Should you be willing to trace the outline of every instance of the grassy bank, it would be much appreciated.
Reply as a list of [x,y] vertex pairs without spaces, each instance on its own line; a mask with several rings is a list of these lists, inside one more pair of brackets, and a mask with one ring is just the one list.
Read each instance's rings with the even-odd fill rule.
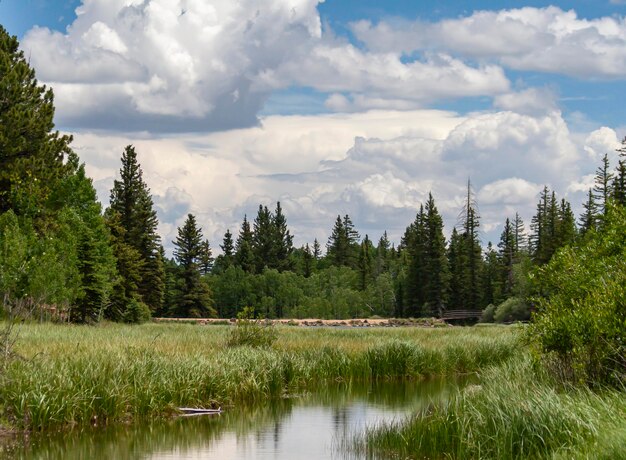
[[20,325],[17,351],[23,358],[11,363],[2,376],[0,399],[3,420],[15,428],[39,430],[85,424],[101,424],[141,417],[165,415],[180,406],[198,406],[239,404],[279,397],[291,392],[296,392],[328,379],[374,379],[452,374],[476,371],[489,365],[504,362],[519,349],[515,328],[385,329],[354,330],[279,328],[279,338],[272,348],[225,347],[230,326],[205,327],[186,324],[148,324],[140,326],[109,325],[96,327],[44,325]]
[[481,377],[481,384],[467,387],[446,403],[436,405],[406,421],[374,429],[356,439],[351,447],[368,456],[377,458],[386,454],[398,458],[516,459],[529,458],[569,458],[626,459],[626,398],[623,392],[612,390],[598,393],[582,388],[563,388],[542,372],[533,368],[525,356],[498,367],[487,370]]

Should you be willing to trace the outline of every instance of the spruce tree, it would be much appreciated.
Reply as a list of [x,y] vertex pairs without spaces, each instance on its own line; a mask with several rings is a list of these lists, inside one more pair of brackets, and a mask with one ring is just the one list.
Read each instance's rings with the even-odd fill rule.
[[216,313],[212,306],[211,294],[208,286],[201,278],[200,259],[202,248],[203,237],[201,229],[197,225],[194,214],[189,214],[183,226],[178,228],[177,239],[173,242],[175,247],[174,255],[181,268],[181,274],[183,281],[179,298],[174,307],[174,313],[180,317],[198,317],[215,316]]
[[626,207],[626,137],[622,141],[622,146],[617,150],[621,156],[617,166],[613,183],[612,192],[613,198],[616,204],[621,206]]
[[[138,252],[141,263],[138,268],[140,272],[140,278],[137,284],[137,293],[139,297],[150,309],[153,313],[161,309],[163,304],[165,275],[161,250],[160,237],[157,232],[158,221],[149,189],[143,180],[143,174],[134,147],[128,145],[124,151],[121,158],[120,180],[115,180],[111,191],[110,206],[107,211],[110,220],[114,214],[116,218],[115,225],[119,226],[124,232],[113,232],[115,238],[122,238],[121,242]],[[134,297],[135,293],[127,293],[126,297]],[[119,306],[122,310],[125,306]]]
[[406,274],[404,311],[408,316],[415,317],[422,316],[422,308],[426,301],[426,265],[425,261],[426,255],[426,239],[425,214],[423,205],[421,205],[414,222],[409,226],[405,232],[404,242],[408,256],[408,265]]
[[602,157],[602,162],[596,171],[594,190],[594,198],[599,212],[598,219],[600,226],[607,212],[607,208],[608,202],[612,194],[612,183],[613,175],[610,171],[610,166],[607,153]]
[[277,202],[275,211],[273,215],[272,222],[274,235],[273,236],[273,241],[272,258],[270,261],[272,264],[271,268],[275,268],[281,271],[292,269],[291,264],[290,257],[293,251],[293,238],[288,229],[285,215],[283,214],[280,202]]
[[444,307],[448,285],[449,271],[448,263],[446,255],[446,241],[443,232],[443,220],[437,209],[432,193],[429,193],[429,197],[425,207],[425,259],[424,263],[425,269],[425,302],[428,308],[422,312],[427,315],[439,315]]
[[458,309],[462,308],[464,303],[463,298],[462,282],[463,278],[463,262],[461,254],[462,240],[462,236],[458,232],[456,228],[453,227],[447,252],[448,264],[450,271],[450,276],[448,296],[448,309]]
[[[498,245],[498,250],[497,257],[499,264],[499,277],[498,281],[504,297],[508,297],[512,295],[514,280],[513,267],[517,258],[517,253],[515,237],[515,229],[507,217]],[[489,258],[491,255],[488,250],[487,257],[487,265],[491,264]],[[493,298],[488,302],[486,298],[485,303],[494,303]]]
[[308,278],[312,275],[314,268],[314,264],[315,260],[308,243],[302,248],[303,254],[303,277]]
[[499,304],[502,300],[502,261],[493,247],[492,243],[489,241],[485,255],[485,264],[483,272],[483,278],[482,282],[483,286],[483,301],[486,306],[490,304]]
[[315,261],[318,261],[321,257],[321,248],[318,240],[315,237],[313,245],[313,257]]
[[12,209],[17,214],[39,219],[46,218],[48,198],[67,171],[67,167],[64,161],[70,152],[71,136],[61,136],[57,131],[53,132],[54,126],[53,118],[54,114],[53,92],[44,85],[39,85],[35,77],[35,72],[30,66],[19,46],[17,38],[11,35],[0,25],[0,214]]
[[348,265],[349,261],[350,242],[349,242],[343,221],[340,215],[338,215],[333,228],[327,244],[327,256],[333,265],[338,266],[343,266]]
[[598,216],[598,208],[591,188],[590,190],[589,188],[587,201],[583,205],[584,210],[583,214],[579,217],[580,234],[582,235],[586,234],[590,230],[594,230],[597,228]]
[[360,246],[360,251],[358,264],[360,287],[361,291],[365,291],[373,279],[372,245],[367,234]]
[[235,246],[235,253],[234,258],[235,264],[243,269],[247,273],[255,273],[255,256],[253,251],[254,237],[249,223],[245,215]]
[[200,253],[198,258],[199,262],[200,272],[203,275],[208,275],[212,271],[214,260],[212,256],[212,252],[208,238],[201,243],[201,248]]
[[267,206],[259,205],[258,212],[253,224],[253,230],[252,247],[253,251],[255,268],[257,273],[262,273],[265,268],[276,268],[277,263],[275,251],[275,242],[276,234],[273,222],[273,217]]
[[461,284],[463,307],[468,309],[477,310],[482,309],[482,266],[483,264],[482,253],[478,231],[479,227],[479,217],[476,204],[474,201],[470,183],[468,180],[466,199],[463,209],[461,227],[462,227],[461,242],[459,249],[460,262],[462,267],[461,280]]

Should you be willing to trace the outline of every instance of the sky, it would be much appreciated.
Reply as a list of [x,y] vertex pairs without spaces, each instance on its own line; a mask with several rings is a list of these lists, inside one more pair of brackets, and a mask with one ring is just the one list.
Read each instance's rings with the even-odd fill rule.
[[606,152],[614,166],[626,126],[622,117],[626,91],[626,0],[582,0],[565,2],[517,1],[423,1],[325,0],[0,0],[0,24],[19,40],[39,80],[55,90],[56,128],[74,135],[73,149],[79,154],[105,207],[125,145],[134,144],[160,220],[159,231],[168,250],[188,213],[194,213],[217,254],[226,228],[236,235],[244,215],[253,220],[260,203],[271,208],[280,200],[297,246],[318,239],[324,246],[337,215],[349,214],[361,234],[377,240],[385,230],[396,244],[431,192],[444,218],[447,234],[457,222],[470,179],[479,210],[483,243],[497,242],[505,219],[519,213],[528,225],[544,185],[570,201],[578,214],[601,158]]

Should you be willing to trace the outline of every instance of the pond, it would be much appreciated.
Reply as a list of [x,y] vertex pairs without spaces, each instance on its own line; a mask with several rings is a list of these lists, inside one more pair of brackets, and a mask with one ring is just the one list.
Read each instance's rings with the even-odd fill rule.
[[330,384],[313,392],[252,407],[227,407],[220,415],[207,415],[139,423],[50,435],[34,435],[26,442],[16,443],[9,456],[19,459],[199,459],[273,459],[333,459],[354,458],[341,445],[341,441],[379,423],[402,418],[433,402],[446,398],[467,380],[454,379],[433,379],[425,381],[409,381]]

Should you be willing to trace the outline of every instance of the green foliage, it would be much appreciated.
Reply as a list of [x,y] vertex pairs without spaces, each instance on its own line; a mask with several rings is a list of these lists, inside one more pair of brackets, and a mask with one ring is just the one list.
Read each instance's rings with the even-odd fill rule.
[[563,374],[570,375],[577,381],[593,384],[618,383],[625,381],[626,369],[626,274],[626,212],[623,208],[609,206],[602,231],[589,231],[579,248],[567,247],[558,252],[546,266],[539,269],[534,277],[540,297],[536,299],[538,313],[530,330],[530,335],[540,352],[556,359]]
[[135,298],[130,298],[127,303],[126,309],[123,315],[123,321],[129,323],[140,324],[149,321],[151,317],[151,313],[150,309],[146,304]]
[[[623,442],[615,435],[625,428],[626,406],[623,394],[615,391],[599,395],[584,389],[558,391],[544,375],[535,373],[528,359],[519,359],[499,367],[484,370],[480,385],[471,385],[459,391],[447,402],[432,404],[407,421],[393,422],[370,429],[366,436],[355,438],[353,448],[368,458],[377,458],[384,453],[397,458],[515,459],[592,458],[620,458]],[[597,456],[599,445],[604,456]]]
[[241,346],[262,347],[271,347],[278,338],[278,334],[274,325],[270,322],[266,322],[255,315],[254,308],[249,307],[245,307],[237,314],[237,321],[235,326],[228,338],[227,345],[231,347]]
[[494,321],[498,323],[508,323],[518,321],[529,321],[531,314],[530,307],[524,300],[517,297],[511,297],[500,304],[494,312]]
[[113,244],[115,255],[118,259],[118,269],[122,278],[132,278],[121,281],[117,286],[125,291],[114,298],[115,309],[123,313],[126,308],[128,299],[140,299],[149,306],[152,312],[157,312],[162,308],[164,296],[165,275],[161,249],[160,238],[156,231],[158,222],[150,191],[143,179],[143,174],[134,147],[130,145],[124,149],[121,159],[120,180],[115,180],[111,193],[110,207],[106,210],[107,220],[114,240]]
[[492,304],[490,304],[483,310],[480,322],[485,323],[491,323],[495,322],[495,319],[496,305]]

